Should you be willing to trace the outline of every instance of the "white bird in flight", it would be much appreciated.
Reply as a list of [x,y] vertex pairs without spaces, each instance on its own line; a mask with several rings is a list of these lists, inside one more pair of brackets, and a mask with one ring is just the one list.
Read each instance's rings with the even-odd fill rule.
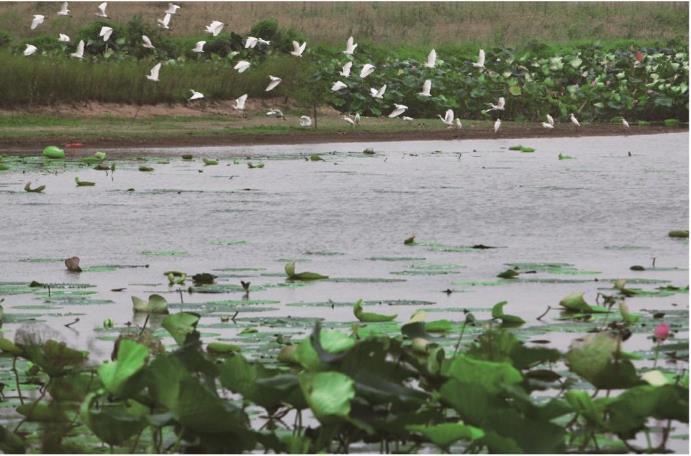
[[269,117],[282,118],[283,120],[287,120],[286,119],[283,113],[280,109],[274,108],[265,113],[267,114],[265,115]]
[[102,2],[98,7],[99,12],[94,14],[98,15],[96,16],[107,18],[108,16],[106,12],[107,4],[107,2]]
[[504,97],[500,97],[496,105],[492,103],[487,103],[490,107],[490,109],[482,112],[487,112],[495,110],[503,111],[505,108],[506,101]]
[[495,122],[494,125],[494,132],[497,133],[501,125],[501,119],[498,118]]
[[57,15],[62,16],[69,16],[70,11],[68,8],[68,2],[66,1],[62,3],[62,7],[61,8],[57,13]]
[[373,98],[382,99],[387,87],[386,83],[380,89],[370,88],[370,93]]
[[270,41],[266,40],[263,39],[258,37],[257,40],[258,44],[262,44],[263,45],[268,46],[270,45]]
[[424,81],[422,90],[418,95],[422,96],[427,97],[431,96],[431,92],[432,82],[430,79],[428,79]]
[[190,89],[190,91],[192,94],[189,99],[190,101],[204,98],[204,95],[200,92],[198,92],[192,89]]
[[395,109],[387,116],[390,118],[394,118],[404,113],[408,108],[407,106],[400,104],[398,104],[394,103]]
[[348,87],[346,84],[341,81],[337,81],[332,85],[331,90],[332,91],[336,92]]
[[112,34],[113,30],[112,28],[107,26],[103,26],[99,32],[99,36],[102,37],[104,42],[107,42]]
[[202,53],[204,52],[203,48],[206,43],[206,41],[198,41],[195,46],[192,50],[192,52],[198,53]]
[[77,48],[75,52],[70,54],[71,57],[81,59],[83,58],[84,52],[85,43],[84,40],[80,40],[80,41],[77,46]]
[[246,39],[244,47],[247,49],[248,48],[255,48],[258,42],[258,39],[255,37],[248,36]]
[[268,86],[266,87],[265,92],[268,92],[272,90],[279,85],[282,81],[281,77],[277,77],[270,75],[269,76],[270,82]]
[[548,122],[542,122],[542,127],[549,129],[553,129],[554,127],[554,125]]
[[163,18],[164,19],[157,19],[158,24],[164,29],[168,30],[170,25],[171,17],[172,19],[172,14],[168,13],[166,13]]
[[356,124],[355,120],[354,120],[349,116],[344,116],[343,119],[345,121],[353,126],[357,125]]
[[368,63],[369,64],[365,64],[361,70],[360,74],[360,78],[364,79],[365,78],[373,73],[376,67],[372,65]]
[[247,70],[250,66],[250,62],[244,60],[240,60],[234,67],[234,69],[238,71],[238,73],[242,73]]
[[622,123],[625,128],[629,128],[630,126],[626,119],[622,118]]
[[485,51],[482,49],[479,50],[478,58],[477,62],[473,62],[473,67],[480,68],[484,68],[485,66]]
[[432,49],[428,55],[427,60],[424,66],[428,68],[434,68],[436,64],[437,56],[435,49]]
[[70,37],[68,35],[61,33],[59,33],[59,36],[58,41],[63,42],[68,42],[70,41]]
[[299,118],[299,125],[302,127],[310,127],[312,124],[312,119],[308,116],[304,115]]
[[222,22],[214,20],[209,25],[205,27],[205,32],[210,33],[214,36],[218,36],[221,32],[224,26]]
[[33,15],[33,19],[30,28],[32,30],[36,29],[38,26],[44,23],[45,17],[44,15]]
[[403,116],[400,118],[404,121],[405,121],[409,122],[415,120],[411,117],[405,116]]
[[158,63],[150,70],[150,74],[146,76],[147,79],[156,82],[160,81],[159,80],[159,75],[162,63]]
[[571,113],[570,116],[570,121],[575,125],[578,127],[580,127],[580,123],[579,122],[573,113]]
[[146,48],[151,49],[155,49],[149,37],[145,35],[142,35],[143,47]]
[[438,116],[443,123],[450,127],[452,127],[454,122],[454,113],[452,109],[448,109],[445,113],[444,117],[440,116],[442,115],[438,115]]
[[293,41],[292,43],[293,47],[293,51],[290,52],[290,54],[297,57],[301,57],[304,52],[306,48],[306,42],[303,42],[301,46],[297,41]]
[[555,123],[554,119],[553,118],[550,114],[546,114],[547,123],[548,123],[553,127]]
[[243,94],[235,100],[234,109],[242,111],[245,109],[245,105],[247,98],[248,94]]
[[180,9],[180,6],[169,2],[168,7],[165,12],[165,14],[176,14],[178,9]]
[[339,73],[341,76],[348,77],[350,76],[351,70],[353,63],[352,61],[348,61],[347,63],[343,65],[341,72]]
[[344,54],[349,55],[353,55],[354,52],[358,45],[357,43],[354,43],[354,39],[351,35],[351,37],[349,37],[346,44],[346,48],[343,52]]
[[33,45],[29,44],[26,44],[26,47],[23,53],[24,56],[28,56],[32,55],[37,51],[37,47]]

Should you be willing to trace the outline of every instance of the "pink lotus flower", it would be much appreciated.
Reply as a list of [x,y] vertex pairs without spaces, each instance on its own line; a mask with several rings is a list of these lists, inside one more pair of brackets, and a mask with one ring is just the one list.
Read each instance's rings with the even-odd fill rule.
[[667,323],[662,323],[655,327],[654,332],[654,337],[657,342],[662,342],[668,338],[670,331],[670,327]]

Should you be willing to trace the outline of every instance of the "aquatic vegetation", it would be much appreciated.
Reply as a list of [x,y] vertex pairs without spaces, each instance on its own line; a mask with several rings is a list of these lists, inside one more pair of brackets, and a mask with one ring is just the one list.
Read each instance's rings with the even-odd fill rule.
[[669,238],[670,237],[675,238],[688,238],[689,236],[689,230],[673,230],[668,233]]
[[153,172],[155,168],[143,165],[141,166],[139,166],[138,170],[141,172]]
[[77,177],[75,177],[75,182],[77,187],[94,186],[95,186],[95,183],[91,181],[83,181],[81,180]]
[[576,292],[569,295],[562,299],[559,303],[559,305],[568,311],[573,312],[589,314],[596,313],[606,313],[610,311],[606,308],[601,306],[588,304],[584,298],[584,293],[580,293]]
[[217,159],[203,158],[203,162],[205,166],[218,165],[218,163],[219,163]]
[[526,153],[530,153],[535,152],[536,149],[531,147],[520,145],[517,145],[509,147],[509,150],[516,151],[518,151]]
[[524,324],[525,320],[517,316],[504,313],[503,309],[507,302],[508,301],[503,301],[494,305],[491,312],[492,318],[500,320],[503,326],[507,327],[514,326],[518,326]]
[[44,185],[39,186],[34,188],[31,188],[31,183],[29,182],[25,185],[24,189],[26,192],[37,193],[41,193],[45,190],[46,186]]
[[65,157],[65,153],[63,149],[59,149],[58,147],[54,146],[48,146],[43,149],[42,154],[45,157],[52,159],[64,159]]
[[138,312],[152,314],[168,314],[168,304],[165,298],[157,294],[151,294],[147,302],[135,296],[131,296],[134,312]]
[[359,299],[353,306],[353,313],[358,320],[362,322],[370,323],[375,322],[382,322],[393,321],[398,316],[395,314],[391,315],[387,315],[369,312],[365,312],[363,308],[363,300]]
[[308,281],[328,279],[330,277],[312,272],[307,272],[295,273],[295,262],[290,262],[285,265],[284,269],[288,280],[293,281]]
[[79,257],[74,256],[64,260],[65,265],[67,269],[71,272],[82,272],[82,269],[80,267],[80,261]]
[[574,157],[561,153],[560,152],[558,156],[559,160],[564,160],[573,159]]

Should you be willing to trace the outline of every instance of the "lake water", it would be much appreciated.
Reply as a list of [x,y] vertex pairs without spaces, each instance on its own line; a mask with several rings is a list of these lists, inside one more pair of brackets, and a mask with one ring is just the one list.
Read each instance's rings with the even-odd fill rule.
[[[313,145],[107,151],[117,165],[114,174],[71,162],[5,158],[12,170],[0,172],[0,292],[5,312],[4,337],[11,338],[18,327],[43,322],[72,344],[92,350],[92,359],[106,358],[119,331],[129,322],[141,325],[143,317],[133,315],[131,297],[160,293],[176,308],[200,312],[203,340],[226,340],[246,345],[250,357],[272,357],[280,346],[276,337],[299,339],[310,331],[315,317],[325,319],[329,325],[348,329],[353,322],[352,303],[361,298],[369,311],[398,314],[397,322],[406,322],[415,310],[426,309],[431,319],[463,320],[463,308],[486,320],[493,304],[507,299],[505,312],[522,316],[527,322],[520,335],[527,340],[536,335],[562,350],[595,325],[591,323],[562,323],[555,309],[540,321],[535,319],[569,293],[584,292],[587,301],[595,304],[597,292],[610,293],[613,279],[628,278],[630,286],[652,291],[663,285],[688,286],[688,241],[668,237],[669,230],[689,228],[688,133],[648,136]],[[682,340],[688,340],[688,293],[671,293],[667,296],[629,298],[630,309],[648,316],[653,312],[664,312]],[[169,286],[164,272],[215,273],[221,293],[188,293],[189,279],[185,286]],[[298,284],[286,282],[283,267],[288,260],[297,261],[297,270],[328,274],[329,280]],[[650,326],[638,328],[625,344],[626,350],[651,353]],[[66,289],[61,286],[18,290],[12,283],[90,284],[90,288]],[[517,280],[505,280],[495,277],[514,263],[525,263]],[[84,273],[68,273],[62,261],[69,256],[79,256]],[[22,191],[27,181],[47,187],[43,195]],[[518,143],[536,148],[532,154],[507,149]],[[76,187],[75,177],[96,183],[94,187]],[[252,282],[249,297],[239,288],[240,280]],[[218,158],[219,165],[204,166],[201,157]],[[112,319],[116,327],[104,331],[102,321]],[[682,361],[665,367],[679,370],[689,367]],[[181,154],[195,154],[193,161],[181,160]],[[153,172],[139,172],[141,164],[154,168]],[[633,265],[643,265],[647,271],[631,271]],[[247,162],[264,164],[263,168],[249,168]],[[234,321],[222,322],[221,316],[236,316]],[[413,233],[416,244],[403,245]],[[366,147],[374,148],[374,156],[361,151]],[[496,249],[473,249],[479,243]],[[323,161],[305,159],[318,153]],[[574,158],[559,161],[560,152]],[[249,327],[257,333],[241,335]],[[63,326],[79,318],[70,329]]]

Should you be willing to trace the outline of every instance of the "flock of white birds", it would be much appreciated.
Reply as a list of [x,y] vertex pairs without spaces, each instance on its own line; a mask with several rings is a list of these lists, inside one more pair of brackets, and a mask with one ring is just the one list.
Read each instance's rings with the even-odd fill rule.
[[[172,17],[178,13],[179,5],[169,3],[162,19],[156,19],[159,26],[166,30],[170,28]],[[439,119],[450,128],[462,129],[461,119],[457,117],[452,109],[448,109],[443,116],[439,115]],[[394,109],[387,117],[394,118],[399,117],[405,121],[411,121],[415,119],[402,115],[409,109],[406,105],[394,103]],[[270,46],[270,41],[250,36],[245,39],[244,48],[252,49],[259,45]],[[225,23],[215,20],[205,27],[205,31],[215,37],[219,35],[223,29]],[[293,49],[290,54],[299,58],[303,56],[307,46],[306,42],[292,41]],[[496,104],[488,102],[489,108],[482,113],[505,111],[506,101],[504,97],[500,97]],[[157,63],[145,77],[150,81],[158,82],[162,63]],[[364,80],[377,69],[374,65],[367,63],[360,70],[359,77]],[[436,51],[432,49],[423,65],[428,68],[435,68],[437,59]],[[346,43],[345,55],[352,56],[358,46],[351,35]],[[418,96],[431,97],[432,80],[426,79]],[[280,77],[269,75],[269,83],[266,88],[266,92],[272,91],[283,81]],[[384,84],[381,88],[370,88],[370,95],[376,99],[382,99],[388,86]],[[247,97],[247,93],[235,99],[234,108],[244,113]],[[472,64],[482,72],[485,68],[485,52],[480,48],[477,61]],[[98,35],[106,43],[110,38],[114,29],[103,25]],[[72,58],[83,59],[85,42],[80,40],[74,53],[69,54]],[[108,2],[103,2],[97,6],[96,17],[108,18],[107,10]],[[248,60],[241,60],[233,67],[239,74],[249,69],[251,65]],[[348,60],[343,66],[339,74],[345,78],[350,78],[353,62]],[[45,16],[38,14],[33,16],[31,30],[35,29],[45,22]],[[354,116],[344,115],[343,120],[356,127],[360,122],[360,116],[358,112]],[[338,93],[349,86],[338,79],[331,87],[331,91]],[[542,127],[552,130],[555,126],[554,118],[547,113],[545,122],[541,123]],[[70,16],[69,4],[66,0],[56,15],[60,16]],[[154,45],[148,36],[142,34],[142,48],[155,49]],[[303,115],[299,119],[299,125],[303,127],[312,126],[312,118]],[[190,88],[190,101],[203,99],[205,95]],[[28,43],[23,54],[29,56],[35,54],[39,48]],[[286,118],[279,109],[273,109],[266,113],[268,117]],[[191,52],[204,53],[205,41],[198,41]],[[580,128],[580,123],[572,112],[569,117],[572,124]],[[494,133],[498,132],[501,126],[501,119],[497,116],[494,125]],[[60,32],[58,40],[62,42],[70,42],[70,37]],[[629,128],[628,122],[622,118],[623,127]],[[238,54],[234,52],[231,57]]]

